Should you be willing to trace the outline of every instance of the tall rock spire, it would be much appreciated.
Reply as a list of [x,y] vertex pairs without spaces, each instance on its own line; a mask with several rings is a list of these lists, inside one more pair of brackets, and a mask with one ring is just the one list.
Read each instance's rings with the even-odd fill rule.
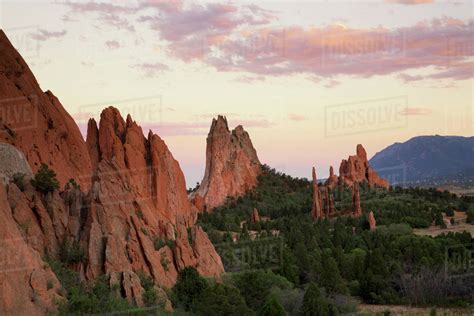
[[358,217],[362,216],[362,211],[360,201],[360,192],[358,183],[354,183],[353,186],[352,206],[352,214],[354,217]]
[[324,191],[325,195],[324,200],[324,213],[326,217],[330,217],[329,216],[334,214],[335,212],[334,197],[331,188],[328,186],[326,186]]
[[210,211],[214,208],[221,205],[226,201],[227,197],[235,197],[243,195],[257,184],[257,178],[261,171],[261,165],[256,152],[249,135],[239,124],[233,131],[229,131],[227,120],[224,116],[219,115],[217,119],[213,119],[210,131],[207,138],[206,161],[205,175],[198,190],[190,195],[190,199],[197,208],[201,211]]
[[370,211],[368,215],[368,219],[370,227],[371,232],[376,230],[376,221],[373,211]]
[[313,195],[312,212],[311,212],[313,220],[316,220],[321,218],[325,216],[324,215],[322,211],[322,203],[321,194],[319,190],[316,172],[315,167],[313,167],[312,170],[312,181]]
[[334,174],[334,170],[333,166],[330,166],[329,171],[329,176],[325,184],[329,187],[332,188],[336,187],[338,183],[338,177]]

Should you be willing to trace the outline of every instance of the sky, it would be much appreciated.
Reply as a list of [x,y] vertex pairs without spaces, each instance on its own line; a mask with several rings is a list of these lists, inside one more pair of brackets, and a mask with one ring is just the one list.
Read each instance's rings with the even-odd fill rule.
[[151,129],[163,138],[184,171],[188,187],[200,181],[204,173],[206,138],[213,116],[225,114],[231,128],[241,124],[249,133],[262,162],[294,176],[309,178],[312,166],[316,166],[319,178],[327,177],[330,164],[337,171],[341,160],[354,153],[357,143],[363,144],[370,157],[387,146],[420,135],[474,135],[473,83],[474,71],[473,1],[400,0],[360,1],[183,1],[179,0],[87,1],[2,1],[0,5],[0,25],[32,70],[43,90],[51,90],[76,121],[84,135],[89,117],[98,119],[103,108],[112,105],[120,109],[124,118],[129,112],[146,133]]

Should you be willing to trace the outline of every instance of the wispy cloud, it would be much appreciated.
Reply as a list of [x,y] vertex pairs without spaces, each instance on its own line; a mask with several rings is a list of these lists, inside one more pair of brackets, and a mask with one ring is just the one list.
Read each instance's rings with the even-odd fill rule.
[[290,113],[288,114],[288,118],[290,121],[299,122],[300,122],[308,120],[307,116],[302,115],[298,114]]
[[397,77],[406,83],[416,81],[423,80],[425,77],[421,75],[411,75],[403,73],[398,75],[397,76]]
[[[318,27],[282,26],[271,23],[278,19],[277,14],[255,5],[239,5],[231,3],[199,3],[187,1],[154,1],[142,0],[129,5],[121,4],[88,2],[82,3],[65,3],[73,12],[83,14],[94,13],[103,23],[120,28],[130,27],[130,20],[155,32],[167,45],[167,53],[186,62],[200,61],[220,71],[245,73],[238,81],[251,82],[267,76],[283,76],[303,74],[307,77],[331,78],[325,87],[333,87],[339,83],[338,76],[365,78],[377,75],[401,74],[397,77],[406,82],[427,79],[444,79],[463,80],[473,78],[472,65],[474,34],[474,20],[463,20],[447,17],[422,22],[411,26],[395,28],[376,27],[372,28],[352,28],[346,25],[337,24]],[[411,5],[434,2],[431,0],[386,0],[390,2]],[[427,68],[432,72],[422,76],[413,76],[405,72]]]
[[157,62],[155,63],[147,63],[135,64],[131,66],[132,68],[137,69],[141,72],[144,77],[153,78],[151,77],[156,77],[164,72],[169,70],[169,67],[165,64]]
[[38,33],[32,33],[31,36],[34,39],[40,41],[46,41],[53,38],[61,38],[65,36],[67,32],[66,30],[58,31],[48,31],[43,29],[39,29],[37,32]]
[[244,75],[236,78],[235,81],[243,83],[251,83],[265,81],[265,77],[263,76],[250,76]]
[[409,116],[426,116],[431,114],[432,112],[432,110],[428,108],[414,107],[412,108],[407,108],[403,109],[400,113],[400,115]]
[[408,5],[413,5],[426,4],[430,4],[436,2],[433,0],[385,0],[385,2],[392,3]]
[[105,42],[105,46],[108,48],[113,50],[116,49],[120,48],[121,46],[119,42],[115,40],[109,40]]
[[454,19],[445,18],[409,27],[394,29],[379,28],[371,29],[352,29],[341,26],[330,26],[322,28],[307,28],[295,27],[274,29],[266,28],[242,34],[239,38],[228,39],[214,48],[219,54],[206,54],[199,59],[212,65],[221,71],[244,71],[260,75],[288,75],[302,73],[326,77],[345,75],[361,77],[370,77],[376,75],[386,75],[407,70],[428,67],[435,67],[430,78],[438,77],[460,79],[472,77],[472,64],[468,61],[474,54],[471,43],[474,39],[473,22],[465,22]]

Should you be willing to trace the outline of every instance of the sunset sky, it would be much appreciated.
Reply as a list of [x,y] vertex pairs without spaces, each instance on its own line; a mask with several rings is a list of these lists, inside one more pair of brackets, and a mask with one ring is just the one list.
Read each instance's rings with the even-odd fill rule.
[[52,90],[84,132],[88,117],[98,118],[103,107],[113,105],[121,110],[124,117],[129,111],[146,133],[150,128],[164,139],[183,168],[189,187],[201,179],[204,172],[206,137],[212,118],[218,114],[226,115],[231,128],[241,123],[250,134],[261,161],[294,176],[309,177],[313,165],[317,165],[318,177],[327,177],[329,165],[334,165],[337,173],[340,160],[354,153],[357,142],[364,144],[370,157],[392,143],[405,141],[417,135],[473,135],[474,22],[472,1],[389,0],[385,1],[242,1],[230,2],[137,0],[133,1],[0,1],[0,25],[31,68],[43,90]]

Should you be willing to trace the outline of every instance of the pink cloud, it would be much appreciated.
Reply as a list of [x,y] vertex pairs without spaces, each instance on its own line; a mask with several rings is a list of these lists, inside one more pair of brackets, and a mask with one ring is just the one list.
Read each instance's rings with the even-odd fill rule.
[[131,67],[140,70],[143,74],[144,76],[149,78],[156,77],[165,71],[169,70],[169,68],[166,64],[160,63],[156,62],[158,63],[145,63],[132,65]]
[[106,47],[113,50],[116,49],[120,48],[121,46],[119,42],[115,40],[108,40],[110,41],[106,41],[105,44]]
[[[303,74],[313,77],[332,78],[325,86],[333,87],[339,83],[334,76],[370,77],[376,75],[388,75],[402,73],[397,77],[407,82],[425,79],[447,79],[462,80],[472,78],[472,63],[474,35],[472,31],[474,22],[447,17],[436,19],[411,26],[391,29],[382,27],[360,29],[337,25],[304,28],[299,26],[275,27],[270,23],[277,18],[274,13],[253,5],[239,5],[228,3],[201,3],[182,1],[143,0],[130,5],[121,5],[90,2],[84,3],[67,3],[72,10],[79,13],[95,12],[109,26],[116,22],[116,27],[127,27],[129,17],[143,23],[158,34],[161,39],[167,41],[169,54],[186,62],[199,61],[225,72],[244,72],[248,78],[258,78],[262,76],[280,76]],[[408,75],[405,71],[428,68],[435,69],[424,77]],[[431,2],[426,0],[393,0],[398,3],[411,4]]]
[[104,13],[121,13],[123,14],[128,13],[132,13],[136,12],[139,8],[135,6],[117,5],[112,3],[98,2],[93,1],[83,2],[73,2],[67,1],[69,2],[60,3],[70,8],[72,12],[79,13],[101,12]]
[[263,76],[251,76],[243,75],[245,76],[240,76],[235,79],[235,81],[243,83],[249,83],[260,82],[265,81],[265,77]]
[[400,113],[401,115],[408,116],[423,116],[430,115],[432,112],[432,110],[427,108],[404,108]]
[[308,120],[308,118],[306,116],[292,113],[289,113],[288,115],[288,119],[295,122],[299,122]]
[[[274,29],[266,28],[241,33],[241,37],[229,39],[213,48],[219,51],[218,55],[204,53],[199,58],[221,71],[244,71],[260,75],[287,75],[302,73],[318,76],[348,75],[362,77],[369,77],[375,75],[386,75],[412,69],[417,69],[431,66],[437,68],[431,77],[438,77],[457,79],[466,79],[472,77],[472,63],[467,61],[474,55],[472,47],[473,37],[473,22],[464,22],[454,19],[445,18],[408,27],[391,30],[386,28],[362,29],[351,29],[340,26],[330,26],[322,28],[308,28],[294,27]],[[403,74],[401,79],[416,79]]]
[[421,75],[411,75],[402,73],[402,74],[397,75],[397,79],[398,78],[402,80],[406,83],[410,82],[417,81],[425,79],[425,77]]
[[386,0],[386,2],[390,3],[394,3],[408,5],[413,5],[426,4],[430,4],[436,2],[433,0]]
[[37,33],[31,34],[31,37],[36,40],[41,41],[45,41],[54,38],[60,38],[65,36],[67,32],[66,30],[60,31],[48,31],[43,29],[39,29]]

